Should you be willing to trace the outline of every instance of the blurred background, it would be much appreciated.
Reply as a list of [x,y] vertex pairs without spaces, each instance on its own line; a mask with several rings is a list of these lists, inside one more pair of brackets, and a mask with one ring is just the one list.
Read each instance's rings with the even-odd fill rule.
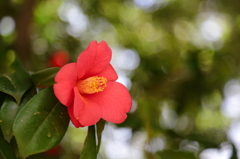
[[[119,76],[118,81],[124,84],[129,90],[133,99],[133,105],[126,121],[118,125],[108,123],[105,128],[98,159],[212,159],[235,159],[240,158],[240,1],[236,0],[229,1],[219,0],[0,0],[0,52],[15,52],[24,68],[29,72],[34,72],[49,67],[60,67],[69,62],[75,62],[78,55],[94,40],[100,41],[104,40],[112,47],[113,57],[111,63],[117,71]],[[43,154],[49,158],[64,159],[78,159],[86,134],[87,128],[81,128],[77,129],[70,124],[69,128],[63,140],[55,149]],[[38,154],[29,158],[38,158]]]

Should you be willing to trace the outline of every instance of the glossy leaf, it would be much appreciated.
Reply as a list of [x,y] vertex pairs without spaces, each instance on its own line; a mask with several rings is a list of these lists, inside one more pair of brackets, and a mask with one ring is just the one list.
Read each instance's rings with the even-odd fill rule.
[[21,156],[26,157],[30,155],[38,153],[43,152],[52,148],[60,142],[64,135],[67,129],[69,121],[69,117],[67,112],[67,108],[64,106],[55,98],[52,87],[50,87],[43,90],[33,97],[21,110],[18,114],[14,122],[13,128],[13,132],[17,142],[19,148],[19,152]]
[[0,114],[1,118],[2,121],[1,126],[5,140],[6,139],[9,143],[13,135],[13,133],[12,129],[13,123],[18,112],[22,107],[24,107],[27,102],[36,94],[36,89],[34,88],[36,87],[32,88],[24,94],[23,99],[19,107],[16,103],[16,102],[13,97],[9,96],[6,97],[2,106],[0,110]]
[[16,157],[14,153],[10,144],[5,140],[3,139],[5,138],[0,137],[0,158],[3,159],[16,159]]
[[29,74],[22,69],[19,63],[15,57],[15,54],[11,51],[1,56],[0,57],[1,68],[0,75],[0,91],[10,95],[14,97],[18,105],[19,105],[22,97],[25,92],[32,86],[32,82]]
[[19,107],[16,103],[16,102],[13,97],[9,96],[7,96],[1,108],[1,119],[2,121],[1,126],[4,136],[5,140],[6,139],[9,143],[13,135],[12,128],[13,122],[18,111]]
[[32,74],[31,76],[33,81],[36,86],[46,86],[53,85],[54,83],[54,78],[56,74],[59,70],[61,68],[55,67],[51,67],[53,68],[48,68],[37,72]]
[[91,126],[89,126],[88,129],[88,133],[86,138],[84,142],[84,146],[82,150],[82,152],[80,156],[80,159],[95,159],[97,158],[96,143],[95,129],[95,125]]
[[97,128],[97,142],[98,140],[97,145],[97,152],[98,154],[101,145],[101,141],[102,133],[103,132],[106,121],[102,119],[96,124]]

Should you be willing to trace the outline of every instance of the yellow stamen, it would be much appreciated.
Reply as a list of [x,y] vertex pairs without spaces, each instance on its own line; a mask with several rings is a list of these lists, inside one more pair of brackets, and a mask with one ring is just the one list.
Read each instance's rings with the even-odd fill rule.
[[103,91],[107,85],[106,82],[107,84],[107,79],[103,77],[93,76],[95,77],[90,77],[84,80],[80,80],[77,82],[77,86],[80,94],[81,93],[91,94]]

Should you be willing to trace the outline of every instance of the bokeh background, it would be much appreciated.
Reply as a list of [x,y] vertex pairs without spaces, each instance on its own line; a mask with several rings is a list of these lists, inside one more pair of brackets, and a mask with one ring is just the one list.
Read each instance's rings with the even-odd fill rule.
[[[240,0],[227,1],[221,0],[0,0],[0,52],[15,52],[24,68],[30,73],[49,67],[56,66],[69,62],[74,62],[79,54],[85,49],[92,40],[100,41],[104,40],[112,47],[113,57],[111,63],[117,71],[119,76],[118,81],[124,84],[129,90],[133,99],[133,105],[126,121],[118,125],[107,123],[103,134],[102,145],[98,157],[100,159],[214,159],[235,159],[240,158],[240,48]],[[70,124],[69,128],[62,142],[51,152],[40,154],[55,159],[78,159],[86,134],[87,128],[77,129]],[[38,154],[29,158],[41,158]]]

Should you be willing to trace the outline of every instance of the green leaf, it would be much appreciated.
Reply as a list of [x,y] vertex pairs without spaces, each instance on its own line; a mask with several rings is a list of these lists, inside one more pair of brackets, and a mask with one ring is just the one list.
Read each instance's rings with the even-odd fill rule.
[[30,99],[36,95],[37,91],[35,87],[33,87],[29,89],[24,95],[21,103],[19,107],[19,111],[25,106]]
[[19,152],[22,157],[26,157],[30,155],[38,153],[43,152],[52,148],[58,144],[62,139],[67,129],[69,122],[69,117],[67,112],[67,108],[60,103],[56,98],[53,92],[53,88],[49,87],[41,91],[30,100],[21,110],[18,114],[14,122],[13,127],[13,133],[16,139],[19,148]]
[[3,159],[16,159],[16,157],[14,153],[10,144],[5,140],[3,139],[5,138],[0,137],[0,158]]
[[9,52],[5,54],[0,56],[1,69],[0,74],[0,91],[1,91],[14,97],[18,105],[19,105],[22,97],[25,92],[32,86],[32,82],[29,74],[22,69],[18,61],[17,60],[13,51],[9,51]]
[[33,81],[36,87],[37,86],[47,86],[52,85],[56,82],[54,82],[54,78],[56,74],[59,70],[61,68],[57,67],[51,67],[53,68],[49,68],[33,73],[31,76]]
[[[2,125],[1,109],[0,109],[0,126]],[[1,128],[1,127],[0,128]]]
[[6,94],[0,91],[0,108],[5,98]]
[[95,127],[95,125],[91,126],[89,126],[88,129],[88,133],[86,138],[84,142],[84,146],[82,150],[82,152],[80,156],[80,159],[95,159],[97,158],[96,145]]
[[[0,109],[1,107],[3,102],[5,98],[6,94],[2,92],[0,92]],[[2,121],[1,112],[1,108],[0,110],[0,127],[1,125]]]
[[24,94],[23,99],[19,107],[16,103],[16,102],[13,97],[9,96],[7,96],[0,110],[1,121],[2,121],[1,125],[5,140],[6,139],[9,143],[13,135],[13,133],[12,126],[18,111],[25,106],[26,103],[36,94],[36,90],[34,86],[33,88],[32,88]]
[[233,148],[233,150],[231,151],[233,151],[230,159],[238,159],[238,153],[235,145],[233,144],[231,144]]
[[161,158],[162,159],[196,159],[196,158],[193,153],[181,151],[174,151],[170,150],[166,150],[164,151],[158,152],[158,154]]
[[1,126],[5,140],[6,139],[9,143],[13,135],[12,128],[13,123],[16,115],[18,111],[19,107],[16,103],[13,97],[11,96],[7,96],[4,102],[2,107],[1,108],[1,119],[2,121]]
[[97,142],[98,140],[97,148],[97,152],[98,154],[101,144],[102,130],[103,132],[106,121],[102,119],[96,124],[97,128]]

